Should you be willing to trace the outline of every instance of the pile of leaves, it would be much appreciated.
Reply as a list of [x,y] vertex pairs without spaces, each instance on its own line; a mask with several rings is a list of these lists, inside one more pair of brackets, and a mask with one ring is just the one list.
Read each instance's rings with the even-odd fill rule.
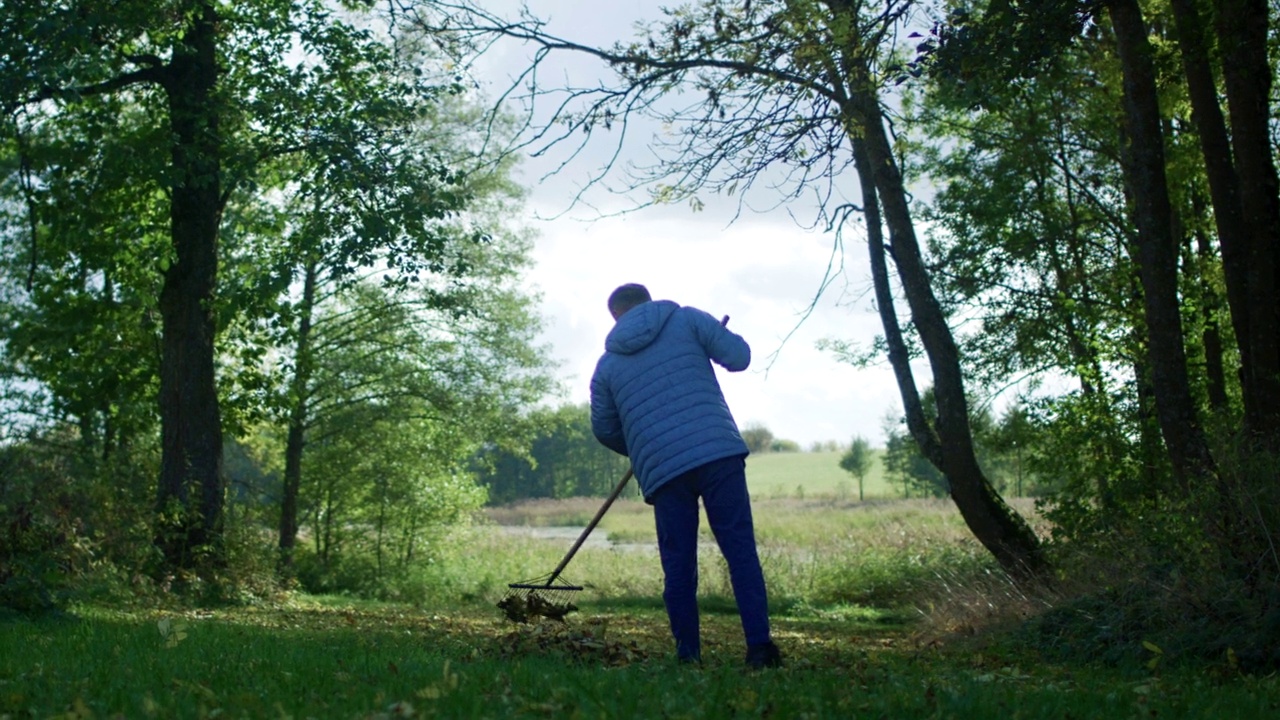
[[514,658],[535,655],[546,655],[560,657],[573,662],[611,667],[621,667],[649,659],[650,653],[635,640],[619,641],[607,638],[607,623],[596,622],[582,628],[571,626],[561,622],[538,622],[522,625],[497,639],[496,647],[499,657]]
[[514,622],[525,623],[543,618],[557,621],[563,623],[567,615],[578,610],[577,606],[567,602],[556,602],[544,598],[541,590],[526,594],[516,593],[510,594],[497,604],[508,619]]

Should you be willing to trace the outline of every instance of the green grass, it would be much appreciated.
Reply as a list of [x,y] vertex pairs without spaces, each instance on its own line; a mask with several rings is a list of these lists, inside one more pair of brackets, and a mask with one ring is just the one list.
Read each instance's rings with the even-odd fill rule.
[[[752,501],[760,556],[773,601],[780,606],[851,604],[912,611],[941,601],[935,594],[938,576],[985,577],[991,568],[990,555],[977,544],[952,502],[932,499],[857,502],[826,499],[763,498]],[[481,526],[458,540],[452,566],[470,569],[450,583],[460,593],[473,597],[491,597],[509,582],[530,579],[552,571],[572,543],[572,539],[512,541]],[[613,599],[622,596],[661,597],[662,575],[655,554],[584,546],[564,573],[574,582],[592,582],[597,596]],[[595,532],[614,542],[657,548],[652,509],[640,501],[616,501]],[[601,499],[575,499],[556,503],[537,501],[503,508],[494,515],[510,525],[542,526],[575,524],[588,504],[598,509]],[[731,595],[726,568],[712,546],[703,549],[701,591],[706,599]],[[1034,510],[1029,499],[1011,501],[1025,515],[1031,516]],[[700,526],[704,543],[714,542],[704,516]]]
[[[730,613],[707,613],[705,663],[700,669],[677,666],[671,658],[661,612],[628,610],[578,617],[569,625],[516,626],[497,619],[491,608],[463,604],[422,610],[395,606],[351,608],[302,600],[279,608],[174,613],[83,610],[68,618],[0,620],[0,717],[11,718],[572,718],[969,718],[992,717],[1047,718],[1268,718],[1280,708],[1280,683],[1274,678],[1231,678],[1194,668],[1095,668],[1062,666],[986,648],[955,651],[914,641],[902,628],[856,618],[778,617],[774,629],[790,660],[783,670],[743,673],[736,620]],[[158,629],[168,620],[168,636]]]
[[[650,551],[585,547],[566,570],[571,580],[588,584],[567,624],[512,625],[494,606],[512,582],[549,573],[568,548],[567,540],[517,539],[485,524],[455,533],[401,584],[422,588],[409,602],[381,603],[332,596],[288,598],[270,606],[206,610],[73,608],[71,614],[34,618],[0,614],[0,720],[36,718],[574,718],[1270,718],[1280,713],[1280,678],[1241,676],[1231,663],[1157,656],[1136,637],[1123,640],[1105,663],[1040,649],[1035,633],[982,634],[993,613],[1036,612],[1038,599],[1023,597],[995,572],[950,503],[924,500],[865,502],[787,497],[753,502],[775,634],[789,661],[782,670],[748,674],[742,668],[742,636],[722,559],[710,548],[702,559],[703,667],[676,666],[661,600],[662,580],[657,556]],[[555,526],[599,505],[599,498],[503,508],[503,519]],[[652,510],[639,501],[624,501],[605,516],[610,533],[652,539]]]
[[[857,500],[859,496],[857,480],[839,467],[842,452],[794,452],[790,453],[756,453],[747,457],[747,476],[749,489],[753,498],[767,498],[788,497],[803,499],[819,497],[834,498],[842,500]],[[863,494],[865,499],[901,497],[901,487],[890,487],[884,476],[879,451],[875,451],[873,464],[864,481]]]

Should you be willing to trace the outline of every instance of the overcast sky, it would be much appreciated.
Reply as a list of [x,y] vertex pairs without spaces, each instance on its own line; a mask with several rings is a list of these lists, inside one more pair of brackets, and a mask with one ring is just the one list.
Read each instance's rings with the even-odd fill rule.
[[[546,319],[545,341],[552,344],[571,403],[588,401],[590,376],[613,322],[605,306],[607,295],[618,285],[635,281],[647,285],[655,298],[696,306],[718,317],[730,315],[730,327],[751,343],[753,363],[745,373],[718,372],[723,390],[739,426],[762,422],[778,437],[794,440],[806,447],[817,441],[847,441],[857,433],[880,446],[884,417],[901,406],[889,368],[857,369],[814,347],[821,338],[836,338],[866,345],[880,332],[869,298],[869,270],[860,232],[846,230],[845,247],[833,259],[844,268],[802,324],[800,319],[815,300],[833,254],[833,236],[801,228],[785,208],[733,218],[734,204],[711,202],[699,213],[684,205],[642,209],[619,217],[599,218],[599,212],[583,207],[566,212],[587,176],[601,167],[604,145],[597,151],[582,154],[555,176],[542,180],[547,163],[527,162],[523,177],[532,188],[527,224],[540,234],[533,253],[536,266],[527,281],[543,295],[542,313]],[[607,14],[602,3],[573,0],[529,0],[533,13],[549,20],[550,31],[565,38],[604,45],[630,37],[632,23],[643,14],[656,15],[657,3],[609,3]],[[509,44],[491,49],[479,75],[486,93],[498,94],[527,56],[529,49]],[[563,75],[579,82],[601,75],[600,65],[588,58],[568,59]],[[646,132],[632,134],[627,153],[644,153]],[[796,214],[807,220],[807,212],[793,207]],[[610,199],[596,197],[597,208]]]

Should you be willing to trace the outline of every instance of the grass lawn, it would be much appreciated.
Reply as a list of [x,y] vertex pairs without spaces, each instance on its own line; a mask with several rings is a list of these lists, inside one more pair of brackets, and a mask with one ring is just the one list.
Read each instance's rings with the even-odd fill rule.
[[[747,476],[749,488],[753,497],[791,497],[795,498],[832,497],[843,500],[858,499],[858,486],[855,478],[839,467],[842,452],[795,452],[791,453],[758,453],[747,456]],[[864,481],[863,493],[865,498],[901,498],[901,488],[890,486],[885,480],[879,451],[874,451],[874,462]]]
[[[1019,594],[992,573],[989,555],[975,544],[951,503],[929,500],[857,501],[808,497],[762,498],[753,503],[775,637],[787,658],[786,668],[750,673],[744,669],[741,631],[723,562],[712,547],[704,551],[700,589],[704,664],[699,668],[676,665],[661,598],[663,580],[652,542],[652,511],[640,501],[621,501],[606,518],[607,532],[631,547],[584,546],[565,573],[585,586],[567,623],[513,624],[494,606],[511,583],[549,573],[569,547],[566,539],[516,536],[490,524],[458,530],[436,547],[435,561],[418,565],[396,604],[297,594],[258,606],[206,609],[75,606],[67,613],[37,617],[0,613],[0,720],[119,718],[674,718],[1242,718],[1280,717],[1280,677],[1243,676],[1229,660],[1194,661],[1150,649],[1141,636],[1109,641],[1107,662],[1093,655],[1064,659],[1062,639],[1049,633],[979,634],[994,608],[1017,605]],[[509,506],[493,517],[531,526],[570,524],[599,506],[600,498]],[[1023,514],[1031,511],[1030,501],[1014,501]]]
[[775,633],[789,660],[784,669],[749,673],[741,667],[740,632],[731,607],[711,607],[704,613],[705,661],[701,668],[677,666],[672,659],[661,609],[614,605],[571,616],[570,624],[513,625],[488,605],[462,603],[432,608],[348,603],[342,599],[300,597],[278,607],[204,611],[113,611],[86,607],[62,617],[0,619],[0,718],[752,718],[1273,718],[1280,712],[1280,681],[1233,677],[1200,668],[1097,668],[1060,666],[1003,648],[932,644],[914,636],[910,627],[886,622],[874,613],[776,617]]

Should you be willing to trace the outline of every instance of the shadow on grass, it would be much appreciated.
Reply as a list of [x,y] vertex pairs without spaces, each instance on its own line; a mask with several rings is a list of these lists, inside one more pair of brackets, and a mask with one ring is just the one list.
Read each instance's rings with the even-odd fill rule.
[[[880,608],[849,604],[814,605],[803,599],[792,597],[774,598],[770,602],[770,614],[775,623],[798,621],[804,623],[829,623],[866,632],[888,632],[893,633],[906,631],[918,621],[920,615],[911,608]],[[643,614],[664,617],[665,608],[661,597],[642,595],[626,595],[584,601],[579,604],[584,613],[621,614]],[[718,594],[699,597],[698,604],[701,616],[711,618],[736,619],[738,614],[737,605],[732,597]]]

